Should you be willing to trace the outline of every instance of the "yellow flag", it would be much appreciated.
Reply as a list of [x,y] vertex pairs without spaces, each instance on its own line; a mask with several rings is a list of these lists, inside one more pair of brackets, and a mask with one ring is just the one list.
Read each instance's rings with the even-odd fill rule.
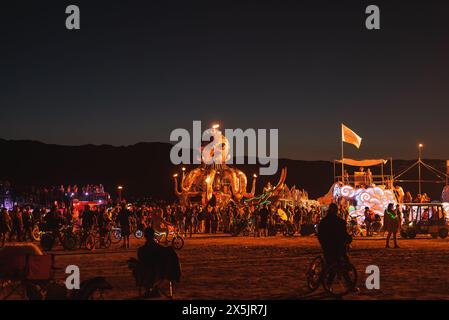
[[359,136],[353,131],[347,127],[343,124],[342,125],[342,141],[348,143],[349,143],[359,148],[361,144],[362,138]]

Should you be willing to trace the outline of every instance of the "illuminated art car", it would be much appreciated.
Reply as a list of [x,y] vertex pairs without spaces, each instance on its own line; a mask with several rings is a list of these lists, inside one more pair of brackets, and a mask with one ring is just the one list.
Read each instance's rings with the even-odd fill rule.
[[415,238],[417,234],[429,234],[434,238],[446,238],[449,233],[448,205],[444,203],[407,203],[401,205],[403,209],[403,223],[401,229],[401,236],[404,238]]
[[107,193],[94,193],[90,194],[85,194],[81,197],[78,199],[73,199],[72,202],[72,206],[79,212],[85,211],[84,210],[87,204],[91,209],[97,208],[98,206],[105,205],[109,204],[110,200],[111,199],[109,194]]

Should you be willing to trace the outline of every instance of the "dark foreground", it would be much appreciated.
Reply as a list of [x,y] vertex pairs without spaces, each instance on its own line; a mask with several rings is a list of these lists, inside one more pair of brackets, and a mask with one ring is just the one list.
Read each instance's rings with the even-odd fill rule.
[[[280,236],[273,238],[230,237],[218,235],[214,237],[199,236],[186,240],[186,246],[179,252],[183,273],[182,282],[175,286],[175,299],[328,299],[321,289],[312,295],[308,294],[305,285],[305,274],[309,261],[320,253],[318,243],[315,237],[301,237],[287,238]],[[433,239],[400,240],[401,249],[385,249],[383,238],[367,240],[363,239],[355,240],[352,247],[351,260],[358,269],[360,292],[347,296],[346,299],[449,299],[449,279],[447,272],[449,249],[449,240]],[[107,250],[98,250],[92,253],[55,251],[57,266],[63,268],[71,263],[80,266],[82,280],[94,276],[105,276],[115,289],[105,297],[111,299],[136,299],[137,293],[131,273],[127,268],[126,260],[135,255],[135,249],[143,242],[133,239],[131,249],[125,250],[116,246]],[[365,285],[365,267],[372,264],[377,265],[381,273],[381,290],[366,290]],[[60,270],[57,277],[63,279],[64,273]]]

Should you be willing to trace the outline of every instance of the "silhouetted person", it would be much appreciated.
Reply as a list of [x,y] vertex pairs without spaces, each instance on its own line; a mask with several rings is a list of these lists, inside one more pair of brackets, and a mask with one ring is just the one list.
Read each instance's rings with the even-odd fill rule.
[[338,208],[336,204],[332,203],[329,207],[326,217],[321,220],[318,227],[318,239],[322,248],[326,263],[329,265],[336,262],[341,258],[347,259],[346,250],[346,245],[352,241],[352,237],[347,232],[346,222],[342,219],[338,217]]
[[269,212],[266,204],[263,204],[263,205],[259,212],[259,226],[258,224],[259,234],[260,234],[267,238],[268,234],[268,224]]
[[14,236],[15,234],[17,242],[18,241],[22,241],[23,222],[22,217],[22,213],[19,207],[15,206],[12,213],[12,229],[10,233],[9,240],[12,241],[13,234]]
[[366,236],[372,236],[372,231],[371,226],[374,221],[374,214],[372,210],[371,211],[369,207],[365,207],[364,215],[364,219],[366,230]]
[[0,247],[3,247],[5,243],[7,234],[11,233],[12,223],[11,218],[7,209],[2,207],[1,211],[0,222]]
[[154,230],[151,228],[145,228],[144,233],[146,241],[145,245],[139,248],[137,252],[137,260],[133,258],[128,260],[128,266],[133,272],[136,282],[139,287],[139,293],[142,286],[146,289],[145,296],[148,297],[156,297],[160,295],[158,284],[165,280],[172,282],[179,282],[181,277],[181,271],[178,257],[172,246],[166,247],[157,244],[154,238]]
[[23,240],[26,241],[28,240],[32,241],[33,239],[32,235],[33,221],[33,215],[32,215],[30,207],[26,207],[23,211],[22,213],[23,229]]
[[127,211],[126,204],[122,203],[120,212],[119,212],[117,216],[117,220],[119,221],[121,230],[121,234],[124,242],[123,243],[122,248],[129,248],[129,244],[130,230],[131,229],[129,220],[132,214],[128,209]]
[[394,248],[399,248],[398,244],[397,243],[397,233],[401,225],[401,220],[400,213],[394,210],[393,205],[394,204],[390,203],[385,211],[384,216],[384,227],[387,232],[388,232],[386,242],[386,248],[390,248],[389,243],[391,236],[392,234],[393,236],[394,244]]
[[149,273],[146,278],[146,289],[145,296],[150,297],[156,297],[160,295],[159,291],[156,285],[156,274],[155,270],[157,270],[161,259],[161,255],[163,247],[157,243],[154,239],[154,230],[151,228],[146,228],[144,231],[144,235],[146,242],[143,246],[139,247],[137,253],[138,260],[142,263],[145,270]]

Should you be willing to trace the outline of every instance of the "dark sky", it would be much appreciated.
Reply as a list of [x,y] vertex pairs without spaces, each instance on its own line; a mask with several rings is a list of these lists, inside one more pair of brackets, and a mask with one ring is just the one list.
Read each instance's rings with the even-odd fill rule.
[[[360,152],[348,145],[346,155],[359,158],[374,157],[415,158],[417,142],[424,142],[426,157],[449,158],[449,1],[376,1],[349,0],[309,1],[186,0],[104,1],[19,1],[2,1],[0,12],[0,77],[1,139],[31,139],[51,143],[76,145],[85,143],[123,145],[146,141],[168,141],[171,130],[180,127],[191,128],[192,120],[202,120],[206,126],[217,119],[228,128],[280,128],[280,156],[298,159],[332,159],[340,156],[340,123],[344,122],[364,138]],[[381,31],[369,31],[364,28],[365,9],[368,4],[378,4],[381,11]],[[81,31],[65,30],[65,7],[70,4],[78,4],[81,11]]]

